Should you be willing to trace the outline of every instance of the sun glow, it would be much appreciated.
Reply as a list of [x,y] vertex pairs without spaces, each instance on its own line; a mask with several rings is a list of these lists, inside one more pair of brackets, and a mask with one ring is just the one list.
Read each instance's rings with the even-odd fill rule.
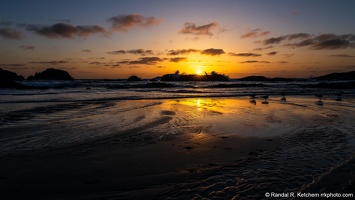
[[195,72],[199,75],[201,75],[201,73],[202,73],[200,69],[199,69]]

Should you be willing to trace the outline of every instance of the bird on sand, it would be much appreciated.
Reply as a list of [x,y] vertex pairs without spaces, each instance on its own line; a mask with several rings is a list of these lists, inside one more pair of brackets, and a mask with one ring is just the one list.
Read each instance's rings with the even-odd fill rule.
[[284,92],[283,92],[280,94],[284,97],[281,98],[282,101],[286,101],[285,95],[287,94]]
[[265,101],[261,103],[265,104],[268,104],[267,100],[269,96],[267,95],[263,95],[265,96],[261,96]]
[[316,94],[315,96],[319,98],[319,101],[321,101],[321,99],[323,96],[323,94]]
[[315,96],[319,98],[319,101],[316,102],[317,105],[323,105],[323,101],[321,99],[323,96],[323,94],[316,94]]

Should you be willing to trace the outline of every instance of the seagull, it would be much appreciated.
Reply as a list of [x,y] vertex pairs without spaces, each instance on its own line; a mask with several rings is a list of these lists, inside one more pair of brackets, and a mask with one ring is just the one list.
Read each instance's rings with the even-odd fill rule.
[[321,98],[324,96],[321,94],[316,94],[315,96],[319,98],[319,101],[321,101]]
[[269,96],[267,95],[263,95],[265,96],[261,96],[264,100],[265,98],[265,101],[261,103],[266,104],[268,104],[267,100]]
[[317,105],[323,105],[323,101],[320,99],[324,96],[321,94],[316,94],[315,96],[319,98],[319,101],[316,102]]
[[256,104],[256,103],[255,99],[250,100],[249,102],[254,104],[255,106]]
[[286,101],[285,95],[287,94],[284,92],[283,92],[280,94],[284,97],[281,98],[282,101]]
[[256,96],[256,94],[251,94],[249,95],[251,99],[254,99]]

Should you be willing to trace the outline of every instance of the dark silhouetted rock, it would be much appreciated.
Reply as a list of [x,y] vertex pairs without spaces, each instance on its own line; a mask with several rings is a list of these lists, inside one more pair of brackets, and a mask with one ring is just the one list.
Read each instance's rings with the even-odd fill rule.
[[7,71],[9,70],[3,70],[1,67],[0,70],[0,80],[5,81],[20,81],[24,80],[24,77],[22,76],[17,75],[15,72]]
[[49,68],[41,72],[37,73],[33,76],[30,76],[26,79],[29,80],[75,80],[69,74],[69,73],[63,70],[51,68]]
[[322,76],[317,77],[314,79],[321,80],[355,80],[355,71],[351,71],[349,72],[337,73],[333,73]]
[[142,79],[138,77],[133,75],[134,76],[130,76],[127,80],[128,81],[133,81],[131,82],[136,81],[142,81]]
[[161,81],[229,81],[229,78],[226,76],[221,74],[207,75],[181,75],[171,74],[167,74],[163,76],[162,75]]
[[247,77],[246,77],[238,79],[238,80],[243,81],[270,81],[270,79],[266,77],[262,76],[249,76]]

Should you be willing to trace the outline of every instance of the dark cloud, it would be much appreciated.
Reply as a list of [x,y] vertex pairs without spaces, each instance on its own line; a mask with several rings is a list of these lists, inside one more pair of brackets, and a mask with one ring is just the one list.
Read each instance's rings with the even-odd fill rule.
[[12,28],[0,28],[0,37],[6,39],[11,39],[20,40],[24,37],[23,36],[22,32]]
[[91,58],[87,58],[90,59],[105,59],[105,57],[89,57]]
[[164,60],[158,57],[142,57],[137,60],[131,61],[130,60],[129,64],[138,64],[153,65],[158,63],[159,62],[163,61]]
[[176,57],[168,59],[171,61],[169,62],[180,62],[185,61],[188,59],[185,57]]
[[116,55],[119,54],[124,54],[127,52],[124,50],[118,50],[116,51],[111,51],[106,53]]
[[53,38],[57,39],[60,38],[73,38],[78,36],[81,37],[86,37],[95,34],[99,33],[103,34],[107,34],[106,30],[102,27],[97,25],[81,26],[75,26],[68,24],[62,23],[58,23],[50,26],[36,25],[26,25],[26,30],[31,31],[32,31],[38,34],[52,39]]
[[35,46],[31,46],[33,45],[29,46],[23,45],[18,47],[24,50],[35,50]]
[[347,58],[351,58],[355,57],[355,56],[344,54],[336,54],[334,55],[329,55],[329,57],[336,57]]
[[152,50],[135,49],[126,51],[128,53],[134,54],[137,55],[150,55],[154,54]]
[[16,64],[0,64],[1,67],[22,67],[27,65],[24,64],[18,64],[14,63]]
[[275,55],[279,52],[273,51],[271,52],[265,53],[268,55],[273,56],[271,55]]
[[125,60],[117,62],[117,64],[129,64],[131,62],[128,60]]
[[266,46],[268,47],[258,48],[253,49],[253,51],[261,51],[266,49],[270,49],[274,47],[272,46]]
[[88,53],[93,52],[89,49],[85,49],[81,50],[81,52]]
[[212,36],[213,34],[211,31],[218,26],[218,24],[214,22],[204,25],[198,26],[197,27],[195,23],[188,22],[184,24],[184,28],[179,31],[179,33],[185,34],[200,35],[207,35]]
[[144,56],[147,55],[152,55],[155,53],[151,50],[138,49],[135,49],[131,50],[120,50],[108,52],[106,53],[115,55],[120,54],[124,54],[128,53],[138,55]]
[[271,63],[268,61],[264,61],[250,60],[246,60],[248,61],[239,62],[243,64],[257,63],[265,63],[263,64]]
[[264,46],[265,45],[272,44],[278,44],[286,40],[290,41],[291,40],[295,42],[291,43],[288,43],[283,45],[283,46],[296,48],[294,47],[308,47],[309,49],[316,50],[320,50],[327,49],[329,50],[336,49],[355,48],[355,35],[353,34],[340,35],[332,34],[323,34],[313,35],[305,33],[297,33],[299,34],[294,34],[282,36],[274,38],[269,38],[263,41]]
[[200,52],[200,50],[194,49],[183,49],[179,50],[169,50],[167,55],[185,55],[187,54]]
[[66,64],[70,62],[68,61],[60,60],[58,61],[45,61],[31,62],[28,63],[32,64],[50,64],[54,65],[59,64]]
[[274,44],[278,44],[287,38],[287,36],[279,36],[281,37],[277,37],[269,38],[263,41],[263,44],[266,45]]
[[157,25],[158,25],[163,21],[160,19],[158,19],[153,16],[149,17],[144,17],[144,15],[134,14],[130,14],[132,15],[121,15],[109,18],[108,21],[111,25],[111,30],[115,31],[124,32],[128,32],[128,30],[135,27],[142,28],[148,28]]
[[227,54],[231,56],[247,57],[256,57],[261,56],[261,54],[249,53],[240,53],[236,54],[236,53],[231,52]]
[[290,62],[285,61],[281,61],[277,63],[284,64],[288,64]]
[[87,64],[98,65],[106,65],[106,63],[104,62],[94,61],[96,62],[91,62]]
[[310,49],[316,50],[327,49],[342,49],[350,47],[351,48],[355,48],[355,47],[354,43],[349,43],[351,42],[347,40],[337,39],[329,39],[331,40],[322,41],[311,45]]
[[287,39],[289,40],[300,39],[305,39],[311,37],[311,34],[303,33],[296,33],[298,34],[293,34],[287,35]]
[[266,31],[260,32],[263,30],[259,29],[255,29],[253,30],[241,35],[240,37],[243,38],[250,38],[263,37],[268,35],[269,33],[270,35],[270,31]]
[[0,24],[0,26],[8,27],[12,26],[13,23],[10,21],[1,21]]
[[206,49],[201,51],[200,53],[206,55],[214,56],[217,55],[225,54],[226,53],[222,50],[224,49],[219,49],[209,48],[211,49]]

